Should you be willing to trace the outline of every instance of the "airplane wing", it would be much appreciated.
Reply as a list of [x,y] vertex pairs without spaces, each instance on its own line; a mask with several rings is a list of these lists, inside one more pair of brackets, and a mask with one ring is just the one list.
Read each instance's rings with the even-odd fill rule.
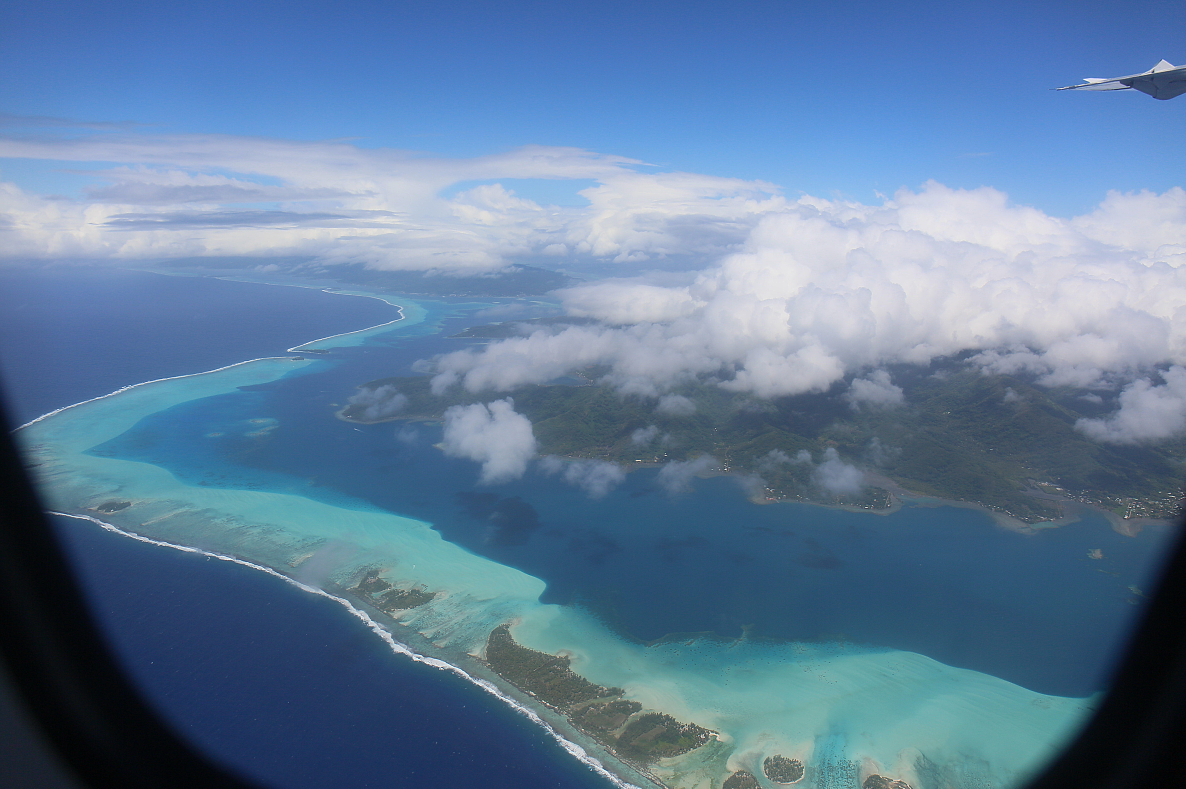
[[1093,78],[1085,78],[1085,83],[1076,85],[1055,88],[1055,90],[1091,90],[1095,91],[1116,90],[1124,90],[1131,89],[1132,85],[1124,84],[1124,80],[1130,80],[1133,78],[1128,78],[1107,79]]
[[1161,100],[1168,100],[1186,92],[1186,66],[1179,67],[1162,60],[1148,71],[1133,75],[1108,79],[1094,78],[1086,78],[1083,84],[1062,87],[1055,90],[1089,90],[1098,91],[1134,89]]

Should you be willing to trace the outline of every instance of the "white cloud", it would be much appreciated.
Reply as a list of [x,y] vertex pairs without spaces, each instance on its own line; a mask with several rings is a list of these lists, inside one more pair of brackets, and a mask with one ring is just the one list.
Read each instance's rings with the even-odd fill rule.
[[[1108,195],[1094,212],[1067,220],[1011,203],[994,188],[954,189],[932,182],[872,205],[806,196],[789,201],[770,183],[661,171],[631,159],[572,148],[533,146],[464,160],[338,143],[210,135],[151,134],[124,126],[0,136],[0,157],[73,162],[102,182],[79,200],[31,193],[0,182],[0,259],[128,260],[227,255],[310,257],[320,264],[359,263],[375,268],[467,273],[495,271],[519,260],[564,260],[566,267],[596,262],[647,263],[683,269],[680,278],[647,276],[592,281],[561,293],[568,314],[600,319],[601,325],[568,326],[448,355],[437,361],[436,389],[460,382],[472,391],[506,391],[596,364],[609,369],[605,382],[625,393],[656,399],[696,379],[765,398],[823,390],[860,371],[966,353],[987,371],[1033,374],[1042,384],[1087,387],[1139,381],[1153,370],[1186,365],[1186,189]],[[497,181],[530,178],[591,180],[584,207],[541,205]],[[873,374],[852,384],[853,403],[865,394],[893,395]],[[1133,394],[1123,420],[1162,401]],[[445,198],[451,186],[486,181]]]
[[[742,245],[683,282],[662,282],[658,277],[603,280],[565,290],[562,299],[571,313],[602,319],[604,325],[571,326],[448,355],[438,361],[438,386],[461,383],[471,390],[509,391],[521,383],[542,382],[579,367],[602,365],[609,369],[605,382],[628,394],[657,398],[695,379],[768,398],[827,389],[848,375],[874,367],[875,373],[855,380],[849,391],[851,402],[890,405],[902,396],[882,368],[889,363],[919,363],[970,351],[973,363],[991,372],[1034,375],[1043,384],[1087,387],[1138,378],[1159,365],[1186,365],[1186,269],[1176,241],[1186,235],[1182,189],[1159,195],[1110,195],[1104,206],[1086,218],[1065,220],[1012,204],[994,189],[956,190],[931,182],[918,191],[902,190],[879,206],[806,197],[792,203],[765,205]],[[1109,224],[1144,211],[1155,217],[1156,244],[1120,231],[1104,233]]]
[[552,456],[545,456],[539,460],[539,468],[547,475],[561,474],[565,482],[581,488],[593,498],[601,498],[625,479],[625,471],[617,464],[605,461],[587,459],[567,460]]
[[650,425],[644,428],[639,428],[632,432],[631,437],[632,444],[639,446],[645,446],[650,444],[659,436],[660,430],[656,425]]
[[841,460],[837,451],[830,447],[825,450],[824,459],[816,468],[813,473],[813,478],[816,483],[830,493],[837,495],[849,495],[859,493],[864,484],[864,473],[854,466]]
[[505,482],[521,477],[536,452],[536,444],[530,420],[514,411],[512,398],[508,398],[484,404],[479,403],[463,406],[452,406],[446,410],[444,416],[443,449],[448,455],[477,461],[482,465],[480,479],[481,484],[493,484]]
[[[580,317],[593,316],[606,323],[620,325],[648,322],[661,323],[690,315],[705,304],[692,297],[686,287],[666,287],[635,279],[618,279],[613,281],[595,282],[576,288],[562,290],[558,292],[568,313]],[[630,284],[629,300],[622,300],[623,285]]]
[[884,370],[876,370],[866,378],[857,378],[852,381],[849,389],[844,396],[854,410],[859,410],[862,404],[874,407],[889,407],[901,404],[904,398],[902,389],[892,383],[889,373]]
[[773,449],[764,456],[758,462],[758,470],[762,472],[769,472],[775,470],[779,465],[788,464],[812,464],[812,459],[810,452],[806,450],[799,450],[793,457],[786,454],[783,450],[777,449]]
[[351,405],[358,405],[363,406],[360,416],[363,420],[376,421],[394,416],[403,410],[407,404],[408,398],[392,385],[387,384],[374,388],[361,388],[357,394],[350,397],[348,401]]
[[[0,186],[0,257],[137,259],[228,255],[309,256],[321,263],[363,263],[374,268],[468,273],[497,270],[524,256],[573,256],[634,262],[671,256],[692,256],[700,264],[739,245],[761,215],[786,205],[775,186],[759,182],[682,173],[635,172],[647,165],[627,158],[562,147],[529,146],[499,154],[453,160],[391,149],[361,148],[346,142],[314,142],[219,135],[150,134],[114,127],[80,135],[71,127],[52,133],[0,136],[0,157],[78,162],[103,184],[88,188],[83,199],[27,194],[9,182]],[[486,183],[443,198],[454,184],[496,179],[593,179],[597,184],[581,193],[591,202],[587,208],[545,206],[519,196],[502,183]]]
[[656,408],[656,412],[664,415],[678,417],[689,416],[695,413],[696,407],[694,403],[688,398],[680,395],[672,394],[668,394],[660,397]]
[[694,459],[686,461],[671,461],[664,465],[660,470],[657,477],[659,484],[671,495],[676,495],[690,489],[692,479],[698,475],[704,474],[718,469],[719,465],[716,459],[708,455],[702,455]]
[[902,452],[901,448],[884,444],[879,437],[875,436],[869,441],[864,454],[869,463],[878,466],[884,465],[887,461],[900,456]]
[[1010,387],[1007,387],[1003,397],[1002,402],[1007,404],[1010,403],[1019,402],[1022,398],[1017,392]]
[[1096,210],[1073,220],[1074,226],[1086,236],[1118,248],[1138,250],[1151,258],[1163,258],[1178,266],[1186,264],[1186,189],[1175,187],[1160,195],[1146,191],[1135,193],[1110,192]]
[[1155,384],[1148,378],[1138,379],[1124,388],[1119,397],[1120,409],[1104,419],[1079,419],[1075,427],[1094,439],[1110,443],[1129,444],[1162,440],[1186,432],[1186,368],[1174,365],[1161,374],[1164,383]]

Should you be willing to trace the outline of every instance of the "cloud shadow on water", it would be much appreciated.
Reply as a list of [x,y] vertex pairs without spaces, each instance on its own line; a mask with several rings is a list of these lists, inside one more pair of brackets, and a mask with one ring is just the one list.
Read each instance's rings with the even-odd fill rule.
[[532,505],[517,497],[501,498],[497,494],[462,491],[457,494],[457,498],[465,514],[474,519],[484,522],[488,527],[484,541],[493,545],[508,547],[524,545],[541,526],[537,511]]

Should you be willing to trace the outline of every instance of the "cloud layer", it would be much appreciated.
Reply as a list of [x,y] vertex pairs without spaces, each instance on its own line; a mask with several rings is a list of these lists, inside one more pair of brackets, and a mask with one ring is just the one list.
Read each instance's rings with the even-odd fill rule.
[[[966,353],[986,371],[1030,375],[1043,384],[1121,390],[1121,409],[1109,420],[1086,420],[1079,428],[1102,441],[1142,441],[1182,432],[1176,370],[1186,367],[1186,192],[1110,194],[1089,214],[1066,220],[1013,204],[991,187],[960,191],[932,182],[872,205],[806,196],[788,200],[770,183],[660,171],[627,158],[570,148],[533,146],[488,156],[457,160],[354,145],[224,136],[151,134],[124,128],[71,128],[55,136],[41,133],[0,135],[0,157],[74,162],[98,183],[77,199],[34,194],[0,182],[0,258],[144,259],[197,256],[307,256],[323,264],[360,263],[377,268],[466,273],[494,271],[514,262],[552,261],[574,271],[583,265],[617,266],[636,276],[595,280],[561,293],[567,313],[600,321],[513,338],[437,359],[434,387],[506,392],[596,364],[609,370],[604,380],[624,393],[653,398],[660,415],[689,414],[691,406],[671,390],[696,379],[763,398],[826,390],[844,380],[852,407],[893,406],[901,396],[883,367]],[[584,207],[545,206],[514,193],[513,179],[591,180]]]
[[[79,162],[77,173],[98,180],[79,199],[34,194],[0,181],[0,257],[145,259],[205,256],[308,256],[322,263],[361,263],[381,269],[473,273],[497,270],[525,258],[585,257],[630,262],[680,255],[702,259],[722,254],[740,243],[763,212],[779,209],[785,202],[770,184],[684,173],[654,173],[636,160],[566,147],[527,146],[500,154],[464,159],[441,158],[388,149],[361,148],[341,141],[312,142],[217,135],[167,135],[98,128],[81,134],[75,123],[54,134],[0,134],[0,158]],[[582,191],[587,208],[541,205],[498,183],[473,182],[520,179],[593,180],[596,184]]]
[[[985,371],[1031,375],[1046,386],[1117,387],[1186,361],[1186,192],[1176,188],[1163,195],[1113,195],[1093,214],[1067,221],[1011,204],[995,189],[955,190],[931,182],[919,191],[902,190],[880,207],[807,198],[761,217],[741,249],[679,282],[611,278],[561,292],[568,311],[604,322],[536,333],[445,356],[436,362],[438,390],[459,382],[471,390],[508,391],[523,383],[540,383],[592,364],[609,368],[604,380],[624,393],[663,399],[675,387],[695,379],[766,398],[824,390],[852,376],[847,398],[853,406],[893,406],[903,395],[881,368],[886,363],[927,363],[934,359],[968,352]],[[1136,220],[1145,233],[1131,233],[1115,224]],[[1129,398],[1134,409],[1153,401],[1134,392]]]

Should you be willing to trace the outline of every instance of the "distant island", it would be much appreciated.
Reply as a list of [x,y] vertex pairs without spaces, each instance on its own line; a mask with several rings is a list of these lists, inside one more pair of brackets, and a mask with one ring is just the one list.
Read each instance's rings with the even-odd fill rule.
[[295,257],[245,257],[222,256],[215,258],[180,258],[159,263],[160,268],[200,270],[208,274],[223,272],[246,272],[264,267],[274,273],[314,280],[323,279],[349,286],[361,286],[373,291],[414,296],[445,297],[482,297],[495,298],[537,296],[581,281],[565,274],[529,265],[512,264],[500,270],[478,275],[457,276],[426,271],[375,269],[360,263],[326,264],[313,258]]
[[[672,392],[684,406],[678,413],[657,411],[655,401],[625,396],[599,381],[607,371],[592,366],[554,384],[522,386],[510,392],[471,393],[456,385],[438,397],[425,376],[386,378],[360,384],[362,392],[388,387],[408,399],[399,413],[372,421],[363,405],[348,405],[337,413],[345,420],[363,422],[391,419],[436,420],[452,405],[479,402],[511,394],[517,411],[529,417],[542,454],[607,460],[629,468],[709,455],[718,462],[718,472],[745,476],[756,502],[795,501],[888,512],[902,497],[924,497],[982,507],[1018,527],[1073,518],[1077,504],[1102,509],[1119,529],[1138,528],[1142,519],[1176,518],[1182,497],[1181,458],[1186,456],[1186,439],[1177,439],[1153,445],[1119,445],[1096,442],[1074,428],[1077,419],[1100,417],[1106,408],[1074,388],[1044,388],[1017,376],[985,374],[961,358],[946,358],[925,366],[898,365],[892,368],[893,381],[903,389],[903,404],[890,408],[852,407],[842,396],[848,384],[840,382],[829,391],[763,400],[704,382],[689,384]],[[818,462],[826,456],[860,469],[864,480],[858,491],[821,487]],[[520,323],[467,329],[467,337],[499,337],[537,327]]]

